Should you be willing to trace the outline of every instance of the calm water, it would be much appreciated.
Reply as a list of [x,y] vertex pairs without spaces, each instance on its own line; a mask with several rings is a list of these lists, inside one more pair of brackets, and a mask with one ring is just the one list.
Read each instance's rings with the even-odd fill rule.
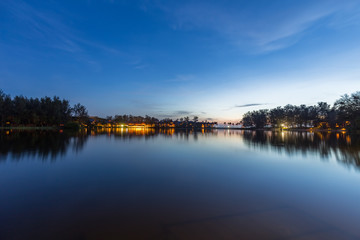
[[340,133],[335,134],[305,133],[279,133],[231,130],[218,130],[207,132],[182,132],[166,131],[162,132],[135,130],[128,132],[119,130],[115,132],[110,131],[69,134],[49,131],[27,132],[0,132],[0,239],[76,239],[80,240],[91,239],[299,239],[360,239],[360,138]]

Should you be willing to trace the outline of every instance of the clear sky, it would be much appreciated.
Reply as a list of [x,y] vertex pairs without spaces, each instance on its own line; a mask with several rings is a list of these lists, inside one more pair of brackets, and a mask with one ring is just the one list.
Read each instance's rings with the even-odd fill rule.
[[315,104],[319,101],[326,101],[331,104],[342,95],[360,90],[360,1],[304,0],[212,1],[128,0],[76,0],[42,1],[0,0],[0,88],[12,96],[21,94],[30,97],[52,96],[56,95],[70,100],[72,104],[79,102],[87,107],[90,115],[108,116],[118,114],[149,115],[161,118],[170,117],[174,118],[197,115],[201,120],[208,119],[238,121],[246,111],[292,104]]

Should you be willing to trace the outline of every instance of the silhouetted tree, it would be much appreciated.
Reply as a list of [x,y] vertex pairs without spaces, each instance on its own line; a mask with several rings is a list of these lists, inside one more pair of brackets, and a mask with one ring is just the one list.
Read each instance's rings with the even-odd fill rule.
[[69,121],[71,116],[71,109],[69,105],[69,101],[65,100],[61,100],[56,96],[52,98],[46,97],[40,99],[36,98],[31,98],[29,99],[23,96],[16,96],[12,99],[9,95],[4,94],[4,92],[0,89],[0,125],[3,126],[8,122],[11,125],[28,125],[43,126],[56,125]]
[[336,101],[332,108],[327,102],[320,102],[314,106],[309,106],[303,105],[297,106],[289,104],[283,107],[279,107],[269,110],[261,110],[244,113],[242,121],[245,126],[254,126],[258,128],[264,127],[268,121],[273,127],[279,127],[284,124],[284,125],[292,127],[307,127],[311,126],[318,127],[331,127],[333,128],[338,126],[345,127],[349,126],[353,129],[357,129],[360,128],[360,92],[355,92],[350,96],[346,94]]
[[348,124],[352,125],[351,126],[351,127],[356,129],[360,127],[360,91],[354,93],[350,96],[346,94],[344,95],[339,99],[335,102],[334,107],[337,114],[337,120],[342,126],[346,126],[348,121]]
[[88,118],[88,113],[85,107],[86,106],[84,106],[79,103],[78,103],[76,104],[75,104],[72,110],[73,110],[74,117],[78,119],[81,123],[83,123],[87,122]]

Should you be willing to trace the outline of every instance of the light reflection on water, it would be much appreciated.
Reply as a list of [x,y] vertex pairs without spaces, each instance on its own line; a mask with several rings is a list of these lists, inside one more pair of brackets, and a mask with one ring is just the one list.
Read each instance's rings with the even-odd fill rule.
[[78,152],[83,149],[89,137],[102,136],[107,136],[116,140],[137,139],[135,138],[148,140],[159,137],[164,138],[173,138],[182,139],[186,141],[196,141],[205,139],[216,142],[220,145],[235,144],[241,147],[245,146],[254,150],[269,151],[281,153],[285,153],[290,156],[300,154],[306,156],[316,154],[325,159],[334,158],[338,161],[346,165],[360,168],[360,136],[356,135],[350,135],[343,132],[336,133],[320,132],[283,132],[261,131],[221,130],[213,130],[189,131],[170,129],[165,129],[157,130],[149,128],[132,128],[126,129],[120,128],[110,129],[111,128],[88,132],[86,131],[73,133],[69,132],[67,133],[52,131],[11,131],[13,132],[6,131],[6,136],[2,132],[0,140],[0,161],[6,159],[10,153],[12,159],[19,160],[24,157],[28,157],[33,156],[43,160],[50,159],[54,160],[58,157],[63,156],[69,148]]
[[356,239],[360,238],[358,226],[360,211],[358,207],[360,174],[360,138],[343,133],[276,132],[227,130],[199,131],[185,131],[145,129],[118,129],[71,133],[51,131],[20,131],[0,132],[0,239]]

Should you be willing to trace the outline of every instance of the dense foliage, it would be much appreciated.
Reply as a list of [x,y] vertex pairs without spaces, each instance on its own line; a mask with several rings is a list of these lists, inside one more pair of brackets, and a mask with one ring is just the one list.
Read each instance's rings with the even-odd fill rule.
[[80,104],[76,104],[73,108],[70,105],[68,100],[62,99],[56,96],[52,98],[48,97],[38,98],[29,98],[22,96],[16,96],[12,98],[1,90],[0,91],[0,126],[13,125],[53,126],[66,123],[72,120],[72,116],[76,119],[85,120],[87,117],[87,112],[85,107]]
[[290,105],[290,104],[283,107],[279,107],[272,109],[258,110],[245,113],[242,120],[243,126],[250,127],[262,128],[265,126],[280,127],[284,126],[291,127],[313,127],[334,128],[338,127],[342,128],[347,127],[354,129],[360,128],[360,93],[359,91],[349,95],[345,95],[336,101],[332,107],[325,102],[320,102],[314,106],[299,105],[301,106]]

